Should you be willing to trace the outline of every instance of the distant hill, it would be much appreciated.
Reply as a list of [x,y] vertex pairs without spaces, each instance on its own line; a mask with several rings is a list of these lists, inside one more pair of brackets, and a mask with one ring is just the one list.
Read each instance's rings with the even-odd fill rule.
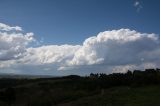
[[58,76],[46,75],[30,75],[16,74],[8,74],[0,73],[0,78],[14,78],[18,79],[27,78],[31,79],[38,78],[53,78]]

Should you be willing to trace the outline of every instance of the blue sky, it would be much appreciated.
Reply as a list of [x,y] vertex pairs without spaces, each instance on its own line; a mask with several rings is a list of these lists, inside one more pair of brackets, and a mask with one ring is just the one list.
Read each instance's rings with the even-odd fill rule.
[[0,0],[0,73],[29,74],[37,74],[46,75],[50,74],[55,75],[67,75],[71,74],[86,75],[92,73],[102,73],[125,72],[128,70],[152,68],[160,68],[159,64],[160,64],[160,14],[159,15],[160,7],[160,0],[86,0]]
[[160,21],[159,23],[160,16],[159,12],[160,8],[160,0],[138,0],[143,8],[138,12],[134,4],[136,0],[0,0],[0,22],[13,25],[18,25],[22,27],[27,32],[34,32],[38,39],[44,39],[44,44],[81,44],[85,39],[89,37],[97,34],[102,31],[123,28],[128,28],[143,32],[153,33],[152,32],[159,34],[160,32],[159,27],[160,29]]

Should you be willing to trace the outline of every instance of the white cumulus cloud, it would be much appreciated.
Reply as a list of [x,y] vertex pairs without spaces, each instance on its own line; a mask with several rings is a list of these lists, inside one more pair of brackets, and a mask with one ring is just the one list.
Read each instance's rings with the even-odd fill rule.
[[21,34],[23,33],[10,33],[12,34],[5,32],[0,32],[0,61],[5,60],[17,59],[18,58],[22,56],[23,56],[23,54],[26,50],[26,46],[28,43],[33,41],[34,40],[33,35],[33,33]]
[[[140,64],[146,62],[159,62],[160,58],[158,55],[160,55],[160,43],[159,36],[155,34],[140,33],[133,30],[127,29],[121,29],[119,30],[115,30],[102,32],[97,35],[98,36],[92,37],[91,37],[85,40],[81,48],[76,51],[73,58],[69,61],[66,62],[66,68],[69,67],[76,67],[80,66],[87,65],[103,64],[107,66],[119,66],[131,64]],[[65,69],[65,66],[63,66],[63,67],[59,69]],[[143,58],[143,62],[142,60]]]
[[23,57],[26,53],[27,45],[31,42],[35,41],[34,36],[34,34],[32,33],[22,33],[22,31],[21,27],[15,26],[16,27],[12,27],[8,25],[1,23],[0,24],[0,68],[10,67],[11,64],[15,64],[17,60]]
[[0,30],[7,31],[12,31],[13,30],[18,31],[22,31],[22,28],[18,26],[10,26],[3,23],[0,23]]
[[[160,59],[160,40],[159,35],[154,34],[142,33],[135,31],[136,30],[124,29],[114,30],[101,32],[96,36],[90,37],[85,40],[82,45],[47,45],[36,47],[31,47],[30,43],[36,40],[33,33],[23,33],[20,31],[16,31],[1,30],[4,28],[1,28],[0,33],[0,69],[7,70],[11,70],[16,72],[29,73],[37,73],[37,74],[41,73],[45,74],[46,71],[56,72],[55,74],[61,73],[64,74],[66,73],[71,74],[80,74],[89,73],[94,71],[99,72],[124,72],[129,69],[135,69],[154,68],[159,67]],[[66,70],[64,71],[58,71],[60,70]]]
[[22,62],[26,63],[27,64],[37,64],[35,65],[44,64],[57,64],[61,65],[65,63],[67,60],[71,60],[72,59],[74,54],[80,47],[79,45],[71,46],[73,45],[59,45],[61,46],[55,45],[50,45],[46,46],[43,46],[35,48],[28,48],[26,52],[27,54],[23,59],[22,57]]

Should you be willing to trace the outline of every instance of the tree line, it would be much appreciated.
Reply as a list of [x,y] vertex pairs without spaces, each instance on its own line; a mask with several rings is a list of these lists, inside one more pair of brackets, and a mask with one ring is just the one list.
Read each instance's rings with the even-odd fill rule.
[[91,73],[89,77],[90,79],[97,80],[97,84],[98,83],[103,87],[121,86],[136,86],[145,85],[160,84],[160,69],[156,68],[158,69],[146,69],[145,71],[137,70],[132,71],[128,70],[128,72],[124,73],[116,73],[110,74],[108,75],[103,73],[99,73],[95,74]]

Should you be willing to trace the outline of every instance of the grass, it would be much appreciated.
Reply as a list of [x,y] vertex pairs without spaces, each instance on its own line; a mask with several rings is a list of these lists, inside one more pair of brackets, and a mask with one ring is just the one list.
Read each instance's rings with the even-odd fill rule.
[[138,87],[134,88],[126,87],[118,87],[107,89],[105,90],[103,95],[97,95],[90,97],[83,98],[78,100],[71,103],[70,106],[160,106],[160,86],[147,86],[143,87]]
[[[94,85],[95,81],[83,79],[78,80],[64,79],[61,79],[57,80],[43,80],[39,81],[31,82],[25,84],[13,86],[15,90],[16,95],[16,99],[12,105],[13,106],[160,106],[160,85],[147,85],[138,87],[132,86],[122,86],[107,88],[103,89]],[[9,106],[4,101],[0,100],[0,106]]]

